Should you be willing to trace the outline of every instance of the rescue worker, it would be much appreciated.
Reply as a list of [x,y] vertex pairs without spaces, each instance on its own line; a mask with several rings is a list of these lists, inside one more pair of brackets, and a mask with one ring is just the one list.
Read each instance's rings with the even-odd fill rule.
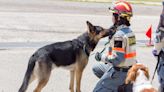
[[155,41],[154,48],[152,52],[154,56],[158,56],[159,54],[159,62],[157,70],[158,78],[160,84],[159,91],[160,92],[164,92],[164,0],[163,3],[163,9],[161,14],[160,17],[159,25],[158,25],[155,36]]
[[[132,8],[130,4],[128,2],[124,1],[117,1],[112,9],[111,7],[110,9],[113,13],[113,21],[116,21],[115,26],[117,26],[116,32],[113,36],[108,45],[108,51],[107,53],[103,53],[97,52],[95,56],[95,59],[98,61],[103,61],[107,63],[107,64],[111,64],[111,67],[106,70],[106,71],[100,79],[93,91],[94,92],[118,92],[118,87],[123,84],[126,77],[128,71],[131,66],[136,63],[136,50],[135,45],[136,47],[136,41],[135,36],[131,29],[129,28],[130,24],[130,19],[132,16]],[[117,16],[117,20],[116,18]]]
[[[104,73],[112,66],[104,62],[98,62],[96,63],[95,63],[92,69],[94,74],[99,78],[101,78]],[[117,14],[113,14],[113,20],[112,18],[113,22],[112,20],[113,24],[109,29],[109,32],[107,36],[108,36],[108,40],[110,40],[108,42],[104,44],[104,49],[100,52],[103,53],[108,52],[108,48],[106,46],[112,38],[116,31],[117,27],[116,23],[117,24],[118,15]]]

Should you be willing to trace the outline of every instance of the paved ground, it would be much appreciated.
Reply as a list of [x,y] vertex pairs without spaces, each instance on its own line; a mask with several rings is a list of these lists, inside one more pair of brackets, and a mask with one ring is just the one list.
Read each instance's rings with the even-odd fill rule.
[[[0,65],[0,92],[16,92],[22,83],[23,77],[27,67],[28,60],[32,53],[42,46],[46,44],[54,42],[67,40],[75,38],[82,33],[86,31],[87,27],[85,23],[87,19],[94,24],[104,26],[102,27],[108,28],[111,24],[111,15],[106,8],[111,5],[107,3],[86,3],[72,2],[52,0],[14,0],[0,0],[0,32],[1,30],[0,37],[0,56],[1,60]],[[145,36],[145,32],[152,23],[154,31],[155,31],[159,19],[159,15],[161,11],[162,6],[151,6],[137,5],[133,5],[134,9],[134,16],[132,19],[132,28],[136,34],[138,43],[137,44],[137,55],[138,61],[143,63],[148,66],[150,70],[151,76],[155,67],[156,60],[151,54],[152,47],[148,47],[142,46],[146,43],[142,43],[148,39]],[[69,72],[65,70],[61,69],[57,69],[52,72],[51,78],[48,84],[44,89],[43,92],[69,92],[68,88],[69,80]],[[95,85],[98,80],[93,74],[91,69],[93,65],[96,61],[94,59],[94,54],[90,58],[89,63],[87,67],[84,72],[84,75],[82,79],[82,92],[91,92]],[[102,45],[106,39],[102,39],[97,47],[93,53],[100,50],[103,46]],[[157,76],[152,84],[156,87],[158,87]],[[31,92],[34,87],[35,83],[32,84],[27,92]]]

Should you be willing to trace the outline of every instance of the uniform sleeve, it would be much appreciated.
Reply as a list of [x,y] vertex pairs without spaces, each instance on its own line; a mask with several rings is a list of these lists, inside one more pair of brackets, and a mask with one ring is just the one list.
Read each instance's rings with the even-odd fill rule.
[[106,62],[109,62],[116,66],[120,64],[122,60],[123,62],[125,59],[125,49],[126,39],[124,37],[118,36],[114,38],[113,45],[114,45],[112,49],[111,47],[112,51],[110,52],[109,53],[105,59]]
[[[158,25],[156,32],[157,32],[161,29],[159,28],[164,26],[164,14],[161,14],[160,17]],[[163,11],[162,10],[162,12],[163,12]]]
[[157,29],[155,33],[155,40],[154,38],[155,42],[156,43],[160,43],[161,41],[161,37],[162,33],[164,30],[164,14],[161,14],[160,17],[159,23]]
[[[159,53],[164,46],[164,40],[163,42],[164,38],[164,14],[162,13],[160,16],[160,18],[159,23],[155,34],[154,43],[155,41],[154,46],[154,47],[157,51],[157,54],[159,54]],[[163,7],[163,11],[161,12],[164,12],[164,8]],[[163,1],[163,5],[164,7],[164,2]]]

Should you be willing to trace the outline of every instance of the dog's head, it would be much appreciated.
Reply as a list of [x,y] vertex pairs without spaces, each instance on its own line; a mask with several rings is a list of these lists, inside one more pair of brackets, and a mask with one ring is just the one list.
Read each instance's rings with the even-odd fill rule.
[[143,64],[138,63],[134,65],[129,69],[125,82],[125,84],[134,83],[135,82],[137,77],[142,73],[143,73],[143,75],[147,77],[148,80],[149,78],[149,74],[148,67],[144,66]]
[[101,38],[105,37],[109,34],[109,30],[107,29],[102,28],[104,27],[92,25],[89,21],[85,22],[87,23],[88,29],[88,33],[90,37],[94,42],[98,42]]

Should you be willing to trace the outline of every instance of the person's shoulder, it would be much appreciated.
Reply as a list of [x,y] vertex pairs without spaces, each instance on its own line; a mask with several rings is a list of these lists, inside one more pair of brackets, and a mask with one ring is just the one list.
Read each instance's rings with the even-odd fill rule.
[[116,31],[115,36],[124,36],[126,34],[120,29]]
[[122,31],[124,34],[133,33],[132,29],[130,27],[126,27],[119,30]]

